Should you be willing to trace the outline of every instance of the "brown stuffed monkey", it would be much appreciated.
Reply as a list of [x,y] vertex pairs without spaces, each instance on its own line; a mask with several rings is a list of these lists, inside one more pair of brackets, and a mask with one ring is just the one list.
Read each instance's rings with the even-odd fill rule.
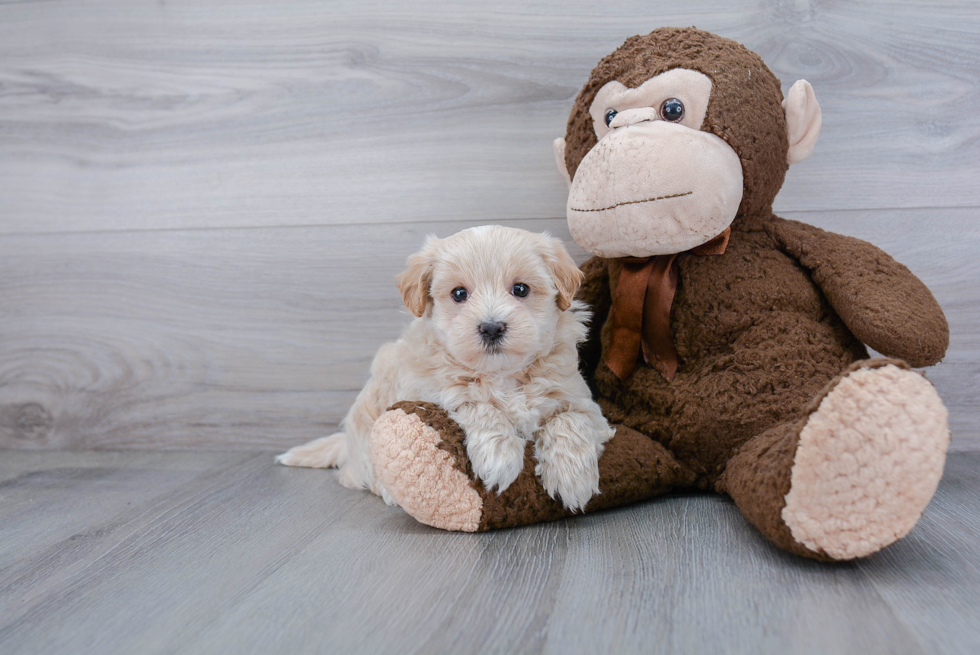
[[[600,493],[587,504],[586,512],[621,505],[685,487],[712,490],[731,496],[744,516],[774,543],[794,553],[819,559],[844,560],[872,554],[907,534],[931,498],[941,477],[949,438],[946,410],[931,384],[914,368],[937,364],[948,346],[948,323],[931,293],[908,269],[871,244],[777,217],[770,210],[788,167],[810,155],[820,129],[821,113],[809,83],[798,81],[783,100],[779,82],[758,56],[733,41],[694,29],[665,28],[630,39],[598,64],[574,103],[565,138],[554,143],[559,167],[570,187],[567,214],[572,238],[595,256],[581,267],[586,276],[578,295],[595,311],[589,339],[580,349],[581,365],[608,420],[619,427],[600,460]],[[439,407],[406,400],[377,419],[371,439],[376,474],[392,497],[417,520],[443,529],[478,531],[550,520],[570,515],[559,502],[549,497],[534,474],[533,449],[528,445],[524,472],[501,495],[474,481],[459,429]],[[870,360],[865,344],[891,358]]]

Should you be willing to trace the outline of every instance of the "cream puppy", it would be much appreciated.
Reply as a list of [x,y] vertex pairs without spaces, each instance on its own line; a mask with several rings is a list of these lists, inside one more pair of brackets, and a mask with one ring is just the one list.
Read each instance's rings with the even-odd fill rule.
[[341,467],[340,482],[347,487],[368,489],[394,504],[375,477],[369,457],[369,439],[374,421],[393,403],[404,400],[430,401],[444,408],[466,433],[465,447],[475,473],[488,488],[507,489],[523,468],[525,441],[534,441],[538,475],[548,493],[573,510],[582,509],[599,488],[598,461],[605,443],[613,434],[578,370],[577,344],[585,338],[588,315],[583,304],[572,300],[583,276],[560,241],[550,236],[502,226],[484,226],[467,229],[445,239],[428,238],[421,251],[408,258],[408,268],[397,278],[405,305],[416,316],[398,341],[384,345],[373,360],[370,378],[341,425],[343,432],[296,447],[277,457],[279,463],[292,466]]

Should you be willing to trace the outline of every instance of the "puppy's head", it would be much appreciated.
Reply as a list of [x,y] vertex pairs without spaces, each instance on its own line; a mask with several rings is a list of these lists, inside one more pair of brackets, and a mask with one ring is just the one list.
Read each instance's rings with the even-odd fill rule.
[[408,268],[397,278],[406,307],[416,315],[430,321],[437,337],[453,357],[470,368],[483,372],[520,370],[551,349],[559,315],[570,308],[575,293],[582,280],[582,274],[560,241],[550,236],[502,226],[482,226],[465,230],[445,239],[428,238],[422,250],[408,258]]

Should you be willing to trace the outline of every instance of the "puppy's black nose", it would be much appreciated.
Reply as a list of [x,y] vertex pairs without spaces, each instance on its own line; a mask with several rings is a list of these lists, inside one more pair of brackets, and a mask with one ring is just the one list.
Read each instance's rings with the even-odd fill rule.
[[479,327],[480,334],[484,341],[491,343],[495,342],[502,338],[506,330],[506,323],[498,322],[482,322]]

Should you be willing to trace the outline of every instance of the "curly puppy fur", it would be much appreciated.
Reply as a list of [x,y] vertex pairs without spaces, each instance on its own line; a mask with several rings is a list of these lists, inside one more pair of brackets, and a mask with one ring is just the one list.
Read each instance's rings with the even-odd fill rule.
[[[368,489],[394,504],[376,477],[370,457],[370,435],[374,422],[394,402],[407,399],[437,403],[466,431],[466,451],[476,475],[488,489],[506,490],[524,468],[525,442],[534,442],[538,476],[550,496],[559,496],[566,507],[580,510],[599,489],[598,459],[612,432],[578,370],[577,345],[585,338],[589,313],[573,299],[582,275],[560,241],[549,236],[501,226],[484,226],[465,230],[446,239],[429,238],[420,252],[409,258],[407,269],[398,278],[406,307],[417,316],[398,341],[383,346],[374,359],[369,380],[342,424],[343,432],[292,449],[276,460],[290,466],[341,467],[340,480],[347,487]],[[517,284],[526,285],[526,296],[514,291]]]

